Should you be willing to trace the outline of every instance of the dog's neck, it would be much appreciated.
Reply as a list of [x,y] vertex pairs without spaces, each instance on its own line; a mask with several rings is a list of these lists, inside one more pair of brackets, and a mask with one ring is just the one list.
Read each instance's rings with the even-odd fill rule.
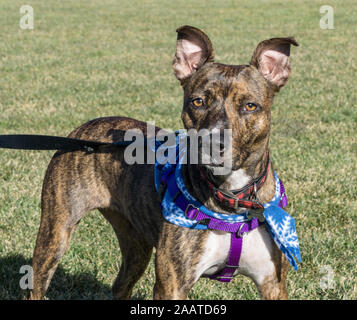
[[238,169],[230,171],[230,173],[226,175],[216,175],[210,174],[210,177],[215,186],[221,189],[228,190],[241,189],[250,182],[258,177],[265,171],[269,154],[269,150],[270,149],[266,148],[261,151],[250,155]]
[[[206,168],[205,172],[209,175],[209,179],[220,189],[227,190],[241,189],[262,174],[266,168],[269,151],[267,148],[260,158],[256,156],[249,157],[247,161],[238,170],[233,170],[228,174],[224,176],[220,175],[214,176],[213,174],[209,174],[210,170]],[[212,210],[221,212],[232,213],[221,207],[213,197],[212,193],[206,181],[200,177],[200,171],[197,165],[191,165],[189,164],[184,167],[184,176],[186,185],[191,194],[207,207]],[[258,192],[259,201],[263,203],[268,202],[273,198],[275,190],[274,177],[271,164],[268,169],[267,178],[265,182]],[[256,162],[251,160],[257,158]]]

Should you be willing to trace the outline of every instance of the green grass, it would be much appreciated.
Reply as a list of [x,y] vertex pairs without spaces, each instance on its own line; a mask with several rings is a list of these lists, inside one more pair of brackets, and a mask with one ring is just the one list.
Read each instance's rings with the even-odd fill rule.
[[[357,153],[356,127],[357,123],[356,64],[357,41],[357,4],[355,0],[337,1],[255,1],[148,1],[126,0],[58,1],[29,1],[34,9],[35,30],[20,30],[19,25],[21,0],[3,0],[0,4],[0,133],[29,133],[65,135],[86,121],[101,116],[122,115],[155,122],[159,127],[181,129],[180,112],[182,104],[182,90],[172,74],[171,63],[175,48],[177,27],[188,23],[206,31],[214,44],[217,62],[246,64],[259,41],[276,36],[294,36],[301,45],[291,50],[292,77],[276,98],[273,112],[271,146],[273,162],[287,189],[290,213],[295,217],[300,241],[303,261],[298,272],[290,271],[287,283],[291,299],[357,299],[356,279]],[[41,184],[52,152],[0,150],[0,299],[22,299],[26,292],[19,288],[20,265],[30,264],[40,218],[40,200]],[[120,252],[113,230],[98,212],[93,212],[82,221],[54,277],[47,295],[51,299],[111,299],[110,287],[120,267]],[[191,299],[259,299],[254,284],[246,278],[238,277],[228,285],[201,278],[189,295]],[[154,272],[152,263],[134,290],[134,298],[152,299]],[[320,30],[320,5],[332,5],[335,12],[335,30]],[[334,286],[327,290],[320,285],[325,274],[320,272],[325,265],[333,271]]]

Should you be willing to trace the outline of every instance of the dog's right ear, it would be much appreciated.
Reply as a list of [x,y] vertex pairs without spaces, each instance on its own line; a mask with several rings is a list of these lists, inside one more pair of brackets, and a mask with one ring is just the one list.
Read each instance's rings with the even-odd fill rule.
[[203,65],[208,62],[212,62],[214,58],[214,50],[210,40],[206,34],[199,29],[191,26],[182,26],[175,31],[178,33],[177,40],[176,53],[173,62],[174,75],[182,82]]
[[287,38],[274,38],[267,40],[262,41],[257,47],[254,52],[251,60],[250,64],[256,67],[262,74],[266,79],[275,85],[278,91],[287,81],[289,77],[291,69],[290,68],[289,55],[290,57],[290,49],[291,45],[298,46],[298,44],[292,36]]

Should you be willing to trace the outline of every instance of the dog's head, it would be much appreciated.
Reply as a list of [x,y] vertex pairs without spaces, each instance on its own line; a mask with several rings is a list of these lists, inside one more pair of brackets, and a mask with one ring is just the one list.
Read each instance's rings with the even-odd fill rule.
[[[298,45],[293,37],[285,38],[275,38],[263,41],[258,45],[253,54],[249,65],[228,65],[214,62],[214,50],[210,40],[206,34],[197,28],[189,26],[184,26],[177,29],[177,46],[173,64],[174,73],[180,82],[184,90],[184,100],[182,118],[185,128],[199,131],[205,129],[210,131],[230,129],[232,133],[231,149],[232,165],[233,170],[240,168],[248,161],[252,165],[261,158],[268,146],[269,138],[271,111],[274,95],[288,80],[290,73],[289,55],[291,45]],[[225,147],[220,139],[217,143],[222,152]],[[218,165],[213,161],[210,165]]]

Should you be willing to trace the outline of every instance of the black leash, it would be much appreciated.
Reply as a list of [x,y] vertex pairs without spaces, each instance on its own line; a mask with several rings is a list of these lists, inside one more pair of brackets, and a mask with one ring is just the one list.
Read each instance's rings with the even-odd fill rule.
[[102,146],[126,146],[132,143],[134,141],[122,141],[111,143],[106,142],[90,141],[70,138],[64,137],[41,135],[33,135],[18,134],[14,135],[0,135],[0,148],[18,149],[29,150],[60,150],[71,151],[82,150],[88,152],[93,152]]

